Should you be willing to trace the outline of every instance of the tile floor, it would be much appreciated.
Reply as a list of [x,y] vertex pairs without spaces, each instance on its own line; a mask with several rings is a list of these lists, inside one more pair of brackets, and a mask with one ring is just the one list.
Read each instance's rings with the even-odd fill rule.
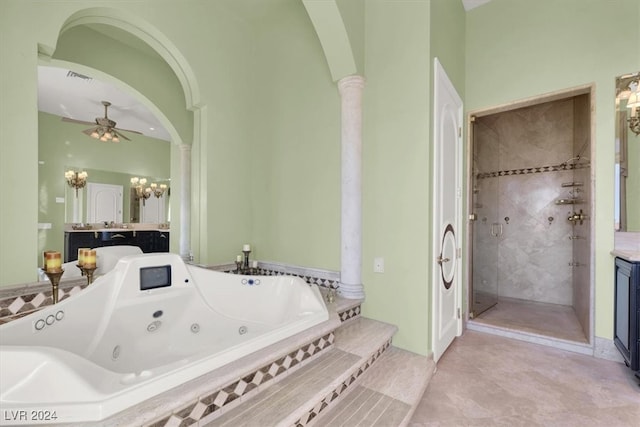
[[522,331],[551,337],[581,343],[588,343],[583,330],[572,307],[561,305],[511,299],[501,298],[495,306],[482,313],[472,321],[476,323],[495,326],[511,330]]
[[622,364],[549,347],[467,330],[462,337],[457,338],[437,364],[437,369],[409,425],[413,427],[426,426],[600,426],[611,427],[640,426],[640,387],[632,372]]

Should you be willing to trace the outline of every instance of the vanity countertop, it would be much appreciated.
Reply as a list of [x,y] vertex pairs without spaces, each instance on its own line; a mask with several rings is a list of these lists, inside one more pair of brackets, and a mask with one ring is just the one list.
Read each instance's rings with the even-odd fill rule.
[[103,232],[127,232],[136,231],[134,232],[147,231],[170,232],[170,229],[152,228],[97,228],[93,229],[79,229],[77,230],[69,229],[64,232],[77,233]]
[[613,255],[631,262],[640,262],[640,251],[636,251],[624,250],[615,249],[610,253]]
[[636,262],[640,261],[640,232],[615,232],[614,248],[611,252],[612,255],[619,257],[631,262]]

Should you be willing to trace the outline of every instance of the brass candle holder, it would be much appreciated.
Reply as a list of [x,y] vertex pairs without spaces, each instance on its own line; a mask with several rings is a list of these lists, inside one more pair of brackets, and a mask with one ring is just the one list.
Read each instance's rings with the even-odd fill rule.
[[59,282],[65,270],[61,269],[57,271],[49,271],[45,270],[45,273],[50,281],[52,285],[52,294],[53,304],[56,304],[58,301],[58,288]]
[[85,276],[84,268],[83,265],[77,264],[76,263],[76,267],[80,270],[82,276]]
[[96,269],[97,268],[95,264],[93,265],[88,265],[86,264],[81,267],[82,271],[83,270],[84,274],[87,278],[87,284],[89,285],[93,283],[94,273]]

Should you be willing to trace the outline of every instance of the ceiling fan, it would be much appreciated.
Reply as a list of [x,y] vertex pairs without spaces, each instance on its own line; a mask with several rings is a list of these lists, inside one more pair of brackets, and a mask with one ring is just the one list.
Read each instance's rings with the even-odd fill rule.
[[105,142],[109,141],[114,142],[119,142],[120,138],[130,141],[130,139],[120,132],[124,131],[138,134],[142,134],[141,132],[116,128],[116,122],[108,118],[107,110],[111,103],[107,101],[102,101],[105,110],[104,117],[95,117],[95,123],[73,119],[71,118],[63,117],[62,121],[81,124],[92,125],[98,125],[91,128],[81,131],[91,137]]

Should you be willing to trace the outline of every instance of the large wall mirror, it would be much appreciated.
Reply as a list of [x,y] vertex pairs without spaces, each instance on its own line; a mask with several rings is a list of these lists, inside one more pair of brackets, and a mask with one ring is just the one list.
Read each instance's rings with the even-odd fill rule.
[[[105,170],[78,167],[72,165],[65,168],[65,171],[83,171],[87,175],[85,187],[78,192],[70,186],[66,186],[65,197],[65,224],[94,223],[111,220],[117,223],[126,223],[160,224],[169,223],[171,218],[169,199],[171,190],[169,177],[154,177],[133,173],[123,173]],[[107,212],[106,216],[92,209],[97,203],[91,203],[91,198],[97,195],[100,191],[114,191],[114,198],[118,199],[116,208]],[[132,178],[138,181],[137,185],[132,185]],[[119,216],[113,217],[112,212]]]
[[640,97],[640,71],[620,76],[616,80],[616,124],[615,147],[615,210],[614,214],[616,231],[640,232]]

